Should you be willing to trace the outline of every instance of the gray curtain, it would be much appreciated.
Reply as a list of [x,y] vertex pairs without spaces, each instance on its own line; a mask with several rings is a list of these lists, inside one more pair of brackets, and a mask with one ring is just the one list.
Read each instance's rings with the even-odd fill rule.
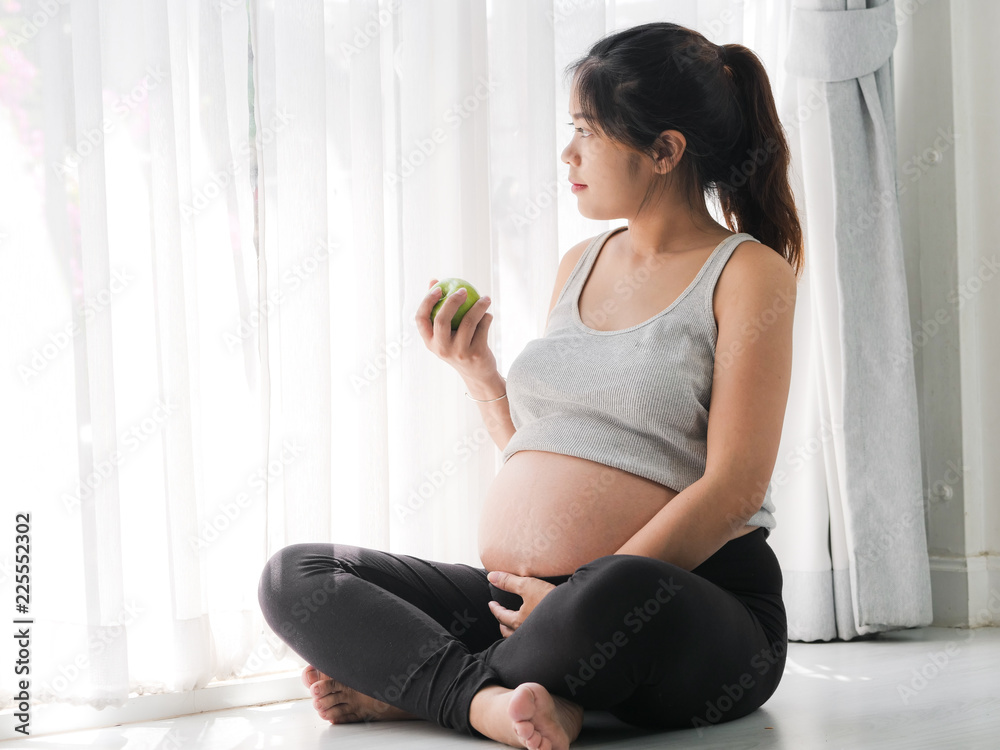
[[897,200],[892,54],[897,36],[894,1],[856,0],[798,0],[790,8],[786,71],[801,120],[791,141],[805,216],[806,265],[796,309],[795,371],[801,383],[790,394],[780,455],[810,456],[802,447],[818,440],[817,460],[800,460],[797,474],[775,498],[782,515],[772,543],[782,565],[791,641],[849,639],[876,632],[932,623],[930,576],[925,530],[915,380],[912,357],[900,358],[897,342],[910,340],[908,302]]

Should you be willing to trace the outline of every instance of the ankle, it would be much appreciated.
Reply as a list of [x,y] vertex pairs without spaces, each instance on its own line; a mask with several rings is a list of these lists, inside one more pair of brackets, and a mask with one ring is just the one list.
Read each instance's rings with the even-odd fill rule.
[[512,692],[509,688],[496,684],[487,684],[480,688],[474,696],[471,702],[469,712],[469,720],[473,727],[485,734],[491,712],[491,708],[495,700],[505,694]]

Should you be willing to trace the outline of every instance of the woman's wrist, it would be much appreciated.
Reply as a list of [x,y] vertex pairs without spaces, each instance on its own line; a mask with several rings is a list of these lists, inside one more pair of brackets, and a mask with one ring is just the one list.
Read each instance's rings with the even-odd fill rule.
[[496,370],[493,375],[488,378],[482,379],[466,379],[467,392],[470,398],[480,401],[498,399],[502,397],[506,392],[506,381]]

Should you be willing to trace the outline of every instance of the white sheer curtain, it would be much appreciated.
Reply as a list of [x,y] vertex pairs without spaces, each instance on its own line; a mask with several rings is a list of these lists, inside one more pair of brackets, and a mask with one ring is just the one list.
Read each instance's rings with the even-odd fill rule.
[[[12,539],[14,512],[31,513],[32,701],[122,706],[134,694],[189,691],[221,680],[297,668],[303,662],[265,627],[256,598],[258,575],[270,553],[297,541],[337,541],[477,565],[478,506],[497,470],[499,455],[456,373],[425,350],[412,318],[431,278],[462,276],[494,299],[492,342],[502,373],[527,341],[541,334],[559,257],[571,245],[608,227],[578,216],[559,154],[569,136],[564,66],[607,31],[659,19],[695,27],[716,43],[743,42],[761,54],[790,112],[796,110],[781,65],[789,1],[616,2],[296,0],[75,0],[0,2],[3,54],[0,64],[0,153],[7,171],[0,185],[0,280],[10,317],[1,328],[7,364],[0,372],[8,429],[3,431],[5,539]],[[779,541],[792,527],[789,506],[828,502],[820,476],[812,496],[776,496]],[[0,595],[13,603],[15,576],[12,545],[1,546]],[[10,711],[15,688],[8,669],[0,680],[0,702]],[[13,639],[0,639],[0,662],[14,663]]]
[[[223,12],[218,3],[114,0],[75,0],[71,3],[36,1],[4,4],[2,137],[5,245],[0,276],[11,316],[3,324],[5,429],[2,450],[10,484],[4,490],[5,539],[12,541],[14,512],[30,512],[31,700],[38,703],[67,702],[95,706],[122,705],[131,694],[187,691],[241,672],[262,635],[255,586],[263,557],[268,460],[260,378],[255,376],[256,337],[239,331],[256,302],[253,193],[249,177],[248,30],[246,9]],[[3,601],[14,602],[13,547],[4,541]],[[14,685],[8,668],[0,681],[3,702],[9,707]],[[14,664],[11,638],[2,644],[4,663]]]

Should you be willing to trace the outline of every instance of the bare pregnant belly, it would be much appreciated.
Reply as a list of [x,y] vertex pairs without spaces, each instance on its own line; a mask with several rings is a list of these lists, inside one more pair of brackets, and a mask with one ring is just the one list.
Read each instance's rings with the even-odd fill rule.
[[[525,576],[553,576],[570,574],[586,562],[614,553],[679,493],[651,480],[586,459],[543,451],[525,450],[513,454],[502,467],[490,487],[482,511],[479,530],[479,554],[486,570],[502,570]],[[755,527],[746,527],[739,535],[753,531]]]
[[604,555],[613,554],[678,493],[653,481],[582,458],[543,451],[525,450],[513,454],[502,467],[490,487],[482,511],[479,532],[479,553],[486,570],[505,570],[519,575],[542,576],[566,575],[573,572],[581,565]]

